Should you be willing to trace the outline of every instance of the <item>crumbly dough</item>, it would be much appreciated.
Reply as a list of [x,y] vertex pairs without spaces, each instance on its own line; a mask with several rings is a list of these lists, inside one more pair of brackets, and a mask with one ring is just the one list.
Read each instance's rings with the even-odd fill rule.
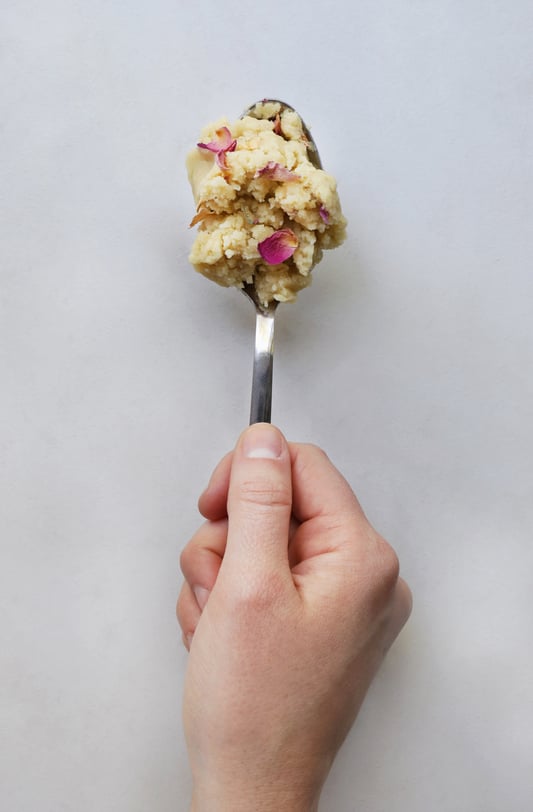
[[[192,224],[200,224],[189,258],[196,270],[221,285],[240,287],[252,282],[261,302],[266,305],[273,300],[285,302],[294,301],[299,290],[310,284],[310,272],[322,257],[323,250],[339,246],[345,238],[346,221],[341,212],[335,179],[310,161],[302,122],[298,114],[275,103],[255,105],[253,117],[248,115],[231,123],[224,118],[206,126],[201,135],[201,143],[217,142],[217,131],[226,126],[236,141],[234,151],[225,151],[221,166],[214,152],[197,147],[187,156],[187,170],[198,212]],[[269,264],[259,253],[258,244],[281,229],[291,229],[297,240],[297,247],[289,258],[277,264]],[[276,180],[268,173],[259,174],[268,164],[289,170],[290,179]]]

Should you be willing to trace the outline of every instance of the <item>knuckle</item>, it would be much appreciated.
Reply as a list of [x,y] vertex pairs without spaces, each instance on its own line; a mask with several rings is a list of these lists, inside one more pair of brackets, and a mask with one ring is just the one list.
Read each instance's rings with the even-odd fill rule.
[[257,506],[268,508],[290,508],[292,503],[291,491],[289,485],[284,482],[271,479],[251,479],[240,482],[239,493],[239,498],[241,502],[247,503]]
[[208,520],[202,524],[182,550],[180,554],[179,562],[182,573],[186,576],[197,568],[202,566],[206,554],[210,549],[210,544],[216,541],[218,532],[224,529],[226,525],[222,521],[218,522],[213,522]]
[[179,561],[181,570],[185,576],[197,567],[202,553],[203,547],[200,541],[200,534],[203,528],[201,528],[186,545],[181,552]]
[[181,571],[186,580],[190,581],[194,579],[197,574],[204,568],[206,552],[205,548],[192,539],[183,550],[180,555],[180,565]]
[[376,562],[374,574],[378,589],[388,595],[395,589],[399,577],[400,567],[398,556],[390,544],[380,536],[377,536]]
[[185,574],[190,567],[192,556],[192,550],[190,541],[181,552],[179,560],[180,568],[182,573]]
[[311,443],[304,446],[310,455],[314,455],[315,457],[319,458],[324,461],[330,461],[330,459],[326,452],[319,446],[315,444]]
[[233,607],[243,619],[250,615],[256,616],[258,615],[268,618],[270,614],[265,614],[265,610],[269,610],[282,598],[285,588],[285,581],[275,572],[270,573],[263,573],[260,578],[250,577],[242,581],[238,588],[233,591],[231,599]]

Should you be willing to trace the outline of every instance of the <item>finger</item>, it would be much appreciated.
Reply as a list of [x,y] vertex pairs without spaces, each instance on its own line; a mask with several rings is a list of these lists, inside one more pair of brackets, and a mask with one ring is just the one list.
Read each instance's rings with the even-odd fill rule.
[[320,517],[336,519],[348,517],[366,523],[366,518],[351,487],[322,450],[311,444],[290,444],[290,452],[292,464],[293,512],[296,519],[301,522]]
[[198,507],[201,514],[207,519],[214,521],[227,517],[227,498],[233,452],[230,452],[223,457],[214,470],[207,487],[201,495],[198,502]]
[[195,596],[200,610],[203,610],[209,595],[216,581],[226,546],[227,531],[228,523],[226,518],[215,522],[207,522],[203,524],[183,550],[180,559],[180,565],[184,576]]
[[183,642],[187,649],[190,649],[190,644],[198,623],[201,616],[201,611],[199,607],[194,594],[189,584],[185,581],[179,594],[176,611],[177,618],[181,628]]
[[270,424],[261,423],[249,427],[240,437],[233,456],[228,494],[228,536],[223,568],[227,576],[233,577],[235,587],[244,583],[250,586],[264,580],[268,573],[293,584],[288,564],[288,543],[292,501],[291,465],[288,445],[281,432]]

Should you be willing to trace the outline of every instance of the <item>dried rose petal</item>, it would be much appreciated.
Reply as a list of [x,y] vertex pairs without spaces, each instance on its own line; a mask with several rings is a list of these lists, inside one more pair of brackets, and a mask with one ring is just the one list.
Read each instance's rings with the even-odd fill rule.
[[197,213],[194,218],[190,221],[189,228],[194,226],[205,219],[215,214],[204,206],[200,206]]
[[[221,150],[216,153],[215,159],[218,166],[223,170],[227,169],[226,156],[226,150]],[[233,151],[232,149],[227,151]]]
[[216,130],[216,134],[217,140],[206,143],[197,143],[198,148],[208,150],[216,154],[216,163],[222,168],[226,168],[226,153],[235,151],[237,142],[237,140],[233,138],[229,129],[225,126]]
[[321,205],[319,209],[319,212],[320,216],[326,225],[329,224],[329,220],[330,218],[329,211],[323,206],[325,205]]
[[255,177],[259,177],[262,176],[275,181],[290,181],[299,179],[299,176],[291,171],[287,168],[274,161],[269,161],[264,167],[255,173]]
[[232,136],[230,130],[225,126],[216,130],[217,140],[207,143],[199,143],[196,145],[200,148],[209,150],[216,153],[222,150],[225,151],[229,150],[236,141]]
[[276,231],[272,235],[258,243],[258,250],[262,258],[270,265],[276,265],[281,263],[292,256],[298,246],[298,239],[293,231],[287,228]]

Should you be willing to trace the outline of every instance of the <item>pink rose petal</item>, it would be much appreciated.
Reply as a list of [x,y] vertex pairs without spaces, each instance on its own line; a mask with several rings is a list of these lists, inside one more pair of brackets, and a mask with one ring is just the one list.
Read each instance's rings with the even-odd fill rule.
[[226,168],[226,153],[235,151],[237,142],[237,140],[233,138],[229,129],[225,126],[216,130],[217,140],[206,143],[197,143],[198,148],[208,150],[216,154],[216,161],[219,166],[224,169]]
[[216,130],[217,139],[214,141],[206,143],[199,143],[196,145],[200,148],[209,150],[213,152],[226,151],[231,151],[235,148],[236,140],[232,138],[231,133],[228,128],[224,126]]
[[233,137],[229,129],[225,126],[216,130],[216,135],[221,149],[225,151],[232,151],[235,149],[236,141]]
[[258,243],[258,251],[267,264],[274,265],[280,264],[293,255],[298,245],[298,239],[295,234],[291,229],[282,229],[275,232],[269,237]]
[[329,224],[329,220],[330,216],[328,210],[322,205],[321,204],[319,211],[319,213],[322,219],[326,225]]
[[299,179],[299,176],[277,162],[269,161],[264,167],[256,172],[255,177],[259,177],[262,176],[275,181],[290,181]]
[[215,159],[217,164],[220,168],[225,169],[227,168],[226,157],[226,152],[225,150],[221,150],[216,153]]

